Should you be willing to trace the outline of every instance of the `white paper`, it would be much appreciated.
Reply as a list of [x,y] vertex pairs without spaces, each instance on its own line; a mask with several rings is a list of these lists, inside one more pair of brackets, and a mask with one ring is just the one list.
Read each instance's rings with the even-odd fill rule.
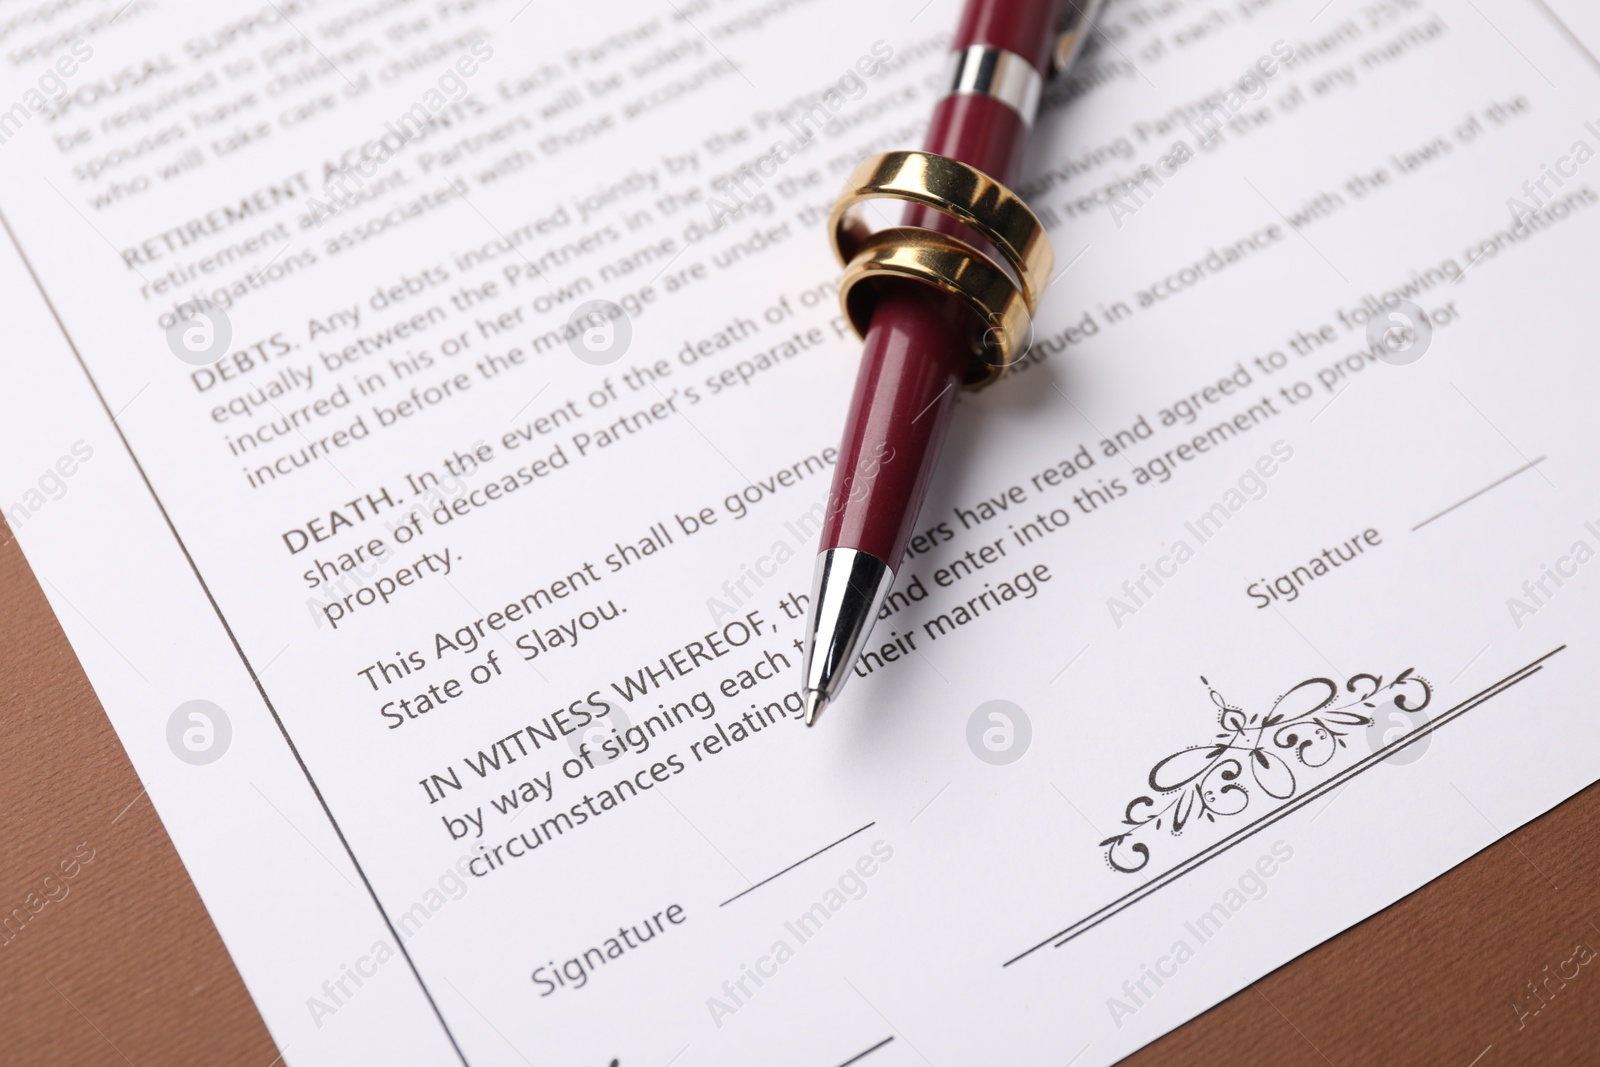
[[[205,5],[134,0],[3,23],[10,111],[1,113],[7,352],[0,411],[0,501],[287,1062],[727,1064],[1110,1063],[1444,871],[1595,779],[1600,734],[1586,710],[1595,635],[1592,316],[1600,113],[1582,13],[1507,0],[1112,5],[1076,78],[1049,90],[1021,190],[1050,225],[1059,263],[1026,370],[963,403],[870,672],[809,732],[796,717],[800,605],[858,346],[838,316],[822,220],[847,170],[868,153],[920,140],[955,4],[618,3],[591,10],[505,3]],[[162,323],[179,302],[211,293],[230,335],[205,367],[180,361]],[[1428,334],[1396,356],[1366,324],[1389,293],[1421,306]],[[599,298],[628,312],[588,342],[625,353],[586,363],[560,334],[578,305]],[[1516,1024],[1524,989],[1508,977],[1505,1014],[1462,1028],[1467,1058]],[[335,596],[303,576],[346,561]]]

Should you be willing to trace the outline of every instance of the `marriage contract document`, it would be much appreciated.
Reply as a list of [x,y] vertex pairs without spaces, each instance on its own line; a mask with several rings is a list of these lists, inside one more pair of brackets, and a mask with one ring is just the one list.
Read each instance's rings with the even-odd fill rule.
[[[823,221],[845,175],[867,154],[919,143],[957,11],[943,0],[640,0],[576,6],[535,0],[26,1],[0,16],[0,279],[6,340],[0,390],[0,503],[279,1047],[290,1064],[804,1065],[1110,1063],[1417,887],[1600,777],[1600,729],[1591,713],[1600,633],[1594,276],[1600,264],[1600,76],[1593,15],[1545,0],[1124,0],[1107,6],[1082,65],[1048,87],[1020,190],[1052,232],[1058,263],[1022,367],[964,402],[906,563],[844,700],[808,732],[795,689],[812,558],[859,345],[840,315]],[[1462,1022],[1459,1061],[1515,1027],[1525,991],[1508,977],[1505,1016]],[[5,941],[40,934],[25,907],[4,917]]]

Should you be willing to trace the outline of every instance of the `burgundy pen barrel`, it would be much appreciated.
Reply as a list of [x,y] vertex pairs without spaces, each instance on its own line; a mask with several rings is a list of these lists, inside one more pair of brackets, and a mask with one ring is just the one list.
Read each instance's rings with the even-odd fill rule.
[[[954,94],[944,97],[934,109],[924,146],[925,150],[963,161],[1008,186],[1014,183],[1020,170],[1028,127],[1016,110],[988,95]],[[1046,77],[1063,6],[1062,0],[1023,0],[1019,2],[989,3],[975,0],[967,5],[952,45],[953,52],[980,45],[1004,49],[1028,59],[1042,77]],[[947,217],[926,208],[914,207],[908,208],[905,223],[946,230]]]
[[[820,549],[860,549],[897,570],[914,529],[972,354],[972,339],[982,333],[982,323],[959,299],[913,282],[881,283],[868,333],[830,493]],[[923,148],[967,163],[1006,185],[1016,180],[1028,126],[1012,107],[987,95],[951,94],[937,103]],[[1062,8],[1062,0],[973,0],[966,8],[953,45],[954,52],[981,44],[1022,55],[1044,76]],[[905,210],[903,224],[949,232],[988,252],[988,244],[973,231],[933,209],[912,205]]]
[[899,565],[926,492],[971,355],[970,332],[978,327],[971,311],[950,296],[912,282],[884,283],[868,332],[834,475],[819,548],[848,548],[863,551],[895,569]]

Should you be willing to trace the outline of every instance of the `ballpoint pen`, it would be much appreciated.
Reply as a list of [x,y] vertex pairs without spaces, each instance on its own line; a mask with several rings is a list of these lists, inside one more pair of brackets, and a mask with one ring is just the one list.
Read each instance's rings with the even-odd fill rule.
[[[867,159],[853,173],[829,220],[830,237],[845,271],[840,283],[840,305],[865,344],[825,514],[805,636],[803,695],[808,726],[839,694],[866,643],[900,566],[961,388],[980,388],[1000,378],[1025,349],[1035,308],[1054,268],[1051,246],[1041,223],[1007,185],[1015,182],[1046,77],[1069,66],[1080,49],[1101,0],[968,0],[954,39],[942,96],[935,108],[923,152],[892,151]],[[864,221],[863,203],[882,198],[907,201],[901,225],[873,233]]]

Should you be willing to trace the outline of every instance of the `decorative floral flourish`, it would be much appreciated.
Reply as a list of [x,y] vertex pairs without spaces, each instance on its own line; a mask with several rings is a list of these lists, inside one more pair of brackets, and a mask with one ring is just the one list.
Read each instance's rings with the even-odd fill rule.
[[1130,828],[1101,842],[1111,868],[1126,873],[1138,872],[1150,862],[1150,847],[1136,838],[1151,827],[1177,836],[1195,820],[1237,815],[1249,806],[1254,788],[1274,800],[1291,799],[1300,787],[1295,768],[1322,768],[1346,746],[1345,735],[1375,722],[1370,710],[1391,702],[1401,711],[1416,715],[1427,709],[1432,697],[1431,684],[1408,668],[1387,682],[1380,676],[1361,672],[1349,678],[1343,689],[1329,677],[1308,678],[1281,695],[1265,715],[1249,714],[1227,702],[1204,677],[1221,729],[1212,743],[1186,748],[1159,761],[1150,771],[1147,782],[1153,794],[1136,796],[1126,807],[1123,823]]

